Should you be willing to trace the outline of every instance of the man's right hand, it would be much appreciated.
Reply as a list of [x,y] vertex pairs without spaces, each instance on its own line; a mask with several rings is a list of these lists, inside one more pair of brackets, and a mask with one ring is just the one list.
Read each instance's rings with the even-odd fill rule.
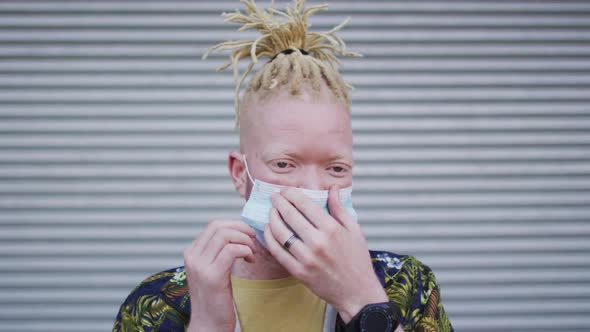
[[187,331],[193,332],[198,331],[208,331],[233,332],[236,325],[230,276],[232,266],[236,259],[243,258],[248,262],[253,262],[255,249],[255,233],[253,229],[242,221],[228,220],[216,220],[209,223],[207,227],[184,252],[184,263],[188,283],[191,305],[191,314],[190,323]]

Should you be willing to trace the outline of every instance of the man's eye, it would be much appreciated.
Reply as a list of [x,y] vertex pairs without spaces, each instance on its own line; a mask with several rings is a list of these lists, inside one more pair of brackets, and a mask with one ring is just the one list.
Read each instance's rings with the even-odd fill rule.
[[344,168],[339,166],[335,166],[331,168],[336,172],[339,173],[344,171]]
[[277,167],[282,168],[287,168],[289,164],[288,163],[283,161],[280,161],[276,163]]
[[341,166],[333,166],[329,168],[330,173],[336,176],[345,176],[347,173],[349,171],[347,167]]

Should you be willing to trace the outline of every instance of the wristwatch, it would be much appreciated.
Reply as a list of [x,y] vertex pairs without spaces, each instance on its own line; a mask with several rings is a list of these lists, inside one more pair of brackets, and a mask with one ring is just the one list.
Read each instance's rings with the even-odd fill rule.
[[347,332],[393,332],[399,324],[400,311],[392,302],[379,303],[369,304],[364,307],[346,324],[342,323],[344,325],[342,331]]

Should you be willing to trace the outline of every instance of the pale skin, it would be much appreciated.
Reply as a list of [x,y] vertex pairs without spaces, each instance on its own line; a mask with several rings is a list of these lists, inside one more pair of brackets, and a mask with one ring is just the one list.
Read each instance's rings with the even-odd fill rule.
[[[249,107],[242,114],[240,124],[240,151],[231,151],[228,160],[229,171],[236,190],[244,199],[248,198],[253,185],[245,172],[244,158],[246,154],[250,173],[256,179],[281,185],[319,190],[330,190],[328,204],[331,214],[326,213],[297,189],[289,188],[273,196],[270,223],[263,234],[268,245],[268,251],[256,240],[254,231],[240,220],[213,220],[184,252],[184,261],[187,274],[192,310],[188,331],[233,331],[236,325],[230,279],[231,275],[249,279],[274,279],[293,276],[321,298],[333,305],[346,323],[367,304],[389,301],[373,270],[366,241],[359,224],[350,218],[338,199],[338,189],[352,185],[352,134],[349,115],[344,106],[326,92],[315,98],[304,92],[302,96],[294,97],[282,92],[269,101]],[[287,224],[301,237],[287,251],[282,245],[292,233]]]

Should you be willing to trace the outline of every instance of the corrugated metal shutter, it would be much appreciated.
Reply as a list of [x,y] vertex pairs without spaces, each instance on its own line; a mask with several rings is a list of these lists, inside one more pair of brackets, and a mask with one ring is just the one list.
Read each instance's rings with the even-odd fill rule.
[[[357,163],[355,201],[372,247],[413,254],[433,267],[443,287],[443,300],[458,331],[587,331],[590,308],[590,240],[590,3],[586,1],[332,1],[331,11],[315,19],[313,29],[328,29],[352,14],[352,23],[341,34],[352,50],[364,53],[366,58],[342,61],[344,79],[355,85],[353,112]],[[182,250],[212,217],[238,217],[241,201],[233,191],[225,166],[227,151],[235,147],[231,74],[212,71],[226,59],[218,55],[204,62],[198,58],[212,44],[235,37],[234,27],[224,25],[219,13],[239,7],[238,1],[2,1],[0,12],[0,331],[107,331],[121,302],[135,284],[151,273],[182,264]]]

